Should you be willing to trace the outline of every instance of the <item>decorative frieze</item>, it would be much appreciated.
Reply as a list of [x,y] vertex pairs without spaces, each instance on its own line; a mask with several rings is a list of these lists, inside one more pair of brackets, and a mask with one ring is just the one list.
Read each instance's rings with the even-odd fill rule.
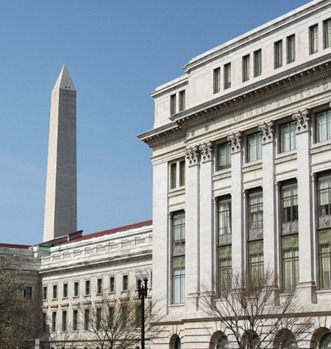
[[309,111],[308,109],[304,109],[306,110],[296,112],[292,115],[292,119],[296,121],[297,123],[297,133],[301,133],[305,132],[309,130],[309,119],[308,114],[309,116]]
[[239,132],[237,132],[227,137],[227,139],[231,144],[231,149],[232,153],[237,152],[241,150],[241,133]]
[[264,144],[273,141],[273,123],[271,120],[270,122],[266,122],[262,125],[259,126],[258,129],[261,132],[262,136],[262,143]]

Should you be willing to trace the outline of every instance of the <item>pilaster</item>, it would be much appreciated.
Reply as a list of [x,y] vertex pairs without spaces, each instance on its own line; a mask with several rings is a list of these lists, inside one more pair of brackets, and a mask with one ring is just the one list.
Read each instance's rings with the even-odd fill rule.
[[185,219],[185,230],[186,234],[185,243],[185,290],[186,296],[185,307],[186,311],[196,311],[197,295],[200,282],[199,261],[200,258],[199,251],[200,234],[199,229],[199,218],[200,204],[199,200],[200,192],[199,170],[200,166],[200,153],[198,145],[186,148],[186,157],[187,161],[186,174],[186,187],[185,194],[186,198]]
[[231,193],[232,215],[232,261],[232,266],[233,270],[242,270],[243,264],[243,224],[242,220],[243,218],[241,213],[242,209],[242,163],[241,140],[241,132],[236,133],[231,135],[227,138],[231,143],[231,176],[232,184]]
[[274,164],[274,153],[273,130],[273,123],[271,122],[260,125],[258,129],[262,134],[262,153],[263,175],[263,240],[264,262],[264,266],[265,270],[277,270],[276,259],[277,261],[276,252],[277,247],[276,240],[278,238],[275,218],[275,190],[274,186],[275,180],[274,175],[275,171]]
[[299,281],[297,287],[300,293],[300,296],[305,298],[309,301],[314,301],[315,295],[315,284],[313,274],[313,254],[312,223],[312,208],[311,187],[310,164],[310,156],[309,152],[310,146],[309,121],[309,114],[308,110],[302,110],[292,115],[293,120],[297,121],[297,128],[296,139],[298,166],[297,178],[298,184],[298,214],[299,218],[298,222],[299,232]]

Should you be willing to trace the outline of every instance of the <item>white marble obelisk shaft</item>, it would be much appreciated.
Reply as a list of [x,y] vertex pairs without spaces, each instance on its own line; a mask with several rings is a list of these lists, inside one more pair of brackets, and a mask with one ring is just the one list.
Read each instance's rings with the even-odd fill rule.
[[73,232],[77,230],[77,189],[76,122],[76,91],[66,66],[64,65],[53,89],[51,99],[50,122],[47,175],[45,212],[44,225],[44,241],[48,241],[65,234]]

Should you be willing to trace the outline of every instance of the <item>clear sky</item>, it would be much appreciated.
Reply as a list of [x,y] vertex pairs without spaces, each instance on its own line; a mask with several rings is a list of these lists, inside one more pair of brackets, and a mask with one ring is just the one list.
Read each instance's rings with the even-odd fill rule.
[[78,229],[83,229],[85,234],[151,219],[152,215],[152,182],[151,149],[137,139],[137,135],[152,128],[154,107],[150,94],[158,86],[184,74],[182,67],[192,58],[268,21],[309,2],[308,0],[60,0],[1,0],[0,7],[0,242],[26,244],[35,244],[42,241],[44,212],[50,101],[50,94],[62,67],[66,63],[77,91],[78,155]]

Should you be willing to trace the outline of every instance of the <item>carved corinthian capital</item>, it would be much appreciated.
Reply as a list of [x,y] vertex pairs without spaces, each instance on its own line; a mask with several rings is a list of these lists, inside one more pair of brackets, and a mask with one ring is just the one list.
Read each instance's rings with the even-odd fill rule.
[[262,143],[267,143],[273,141],[273,122],[269,121],[271,122],[266,122],[262,125],[259,126],[258,129],[261,132],[262,136]]
[[233,133],[233,134],[227,137],[227,139],[231,144],[231,150],[232,152],[236,152],[241,150],[241,133],[239,132],[235,133]]
[[193,166],[197,164],[198,164],[199,158],[199,150],[198,146],[192,146],[194,147],[190,147],[186,148],[186,159],[188,160],[189,166]]
[[297,125],[297,133],[302,133],[308,131],[309,127],[309,119],[308,114],[309,116],[309,111],[307,108],[306,110],[295,112],[297,113],[292,114],[292,119],[296,121]]
[[210,161],[212,158],[212,153],[213,147],[212,142],[207,142],[200,145],[199,148],[201,155],[201,161],[204,162]]

